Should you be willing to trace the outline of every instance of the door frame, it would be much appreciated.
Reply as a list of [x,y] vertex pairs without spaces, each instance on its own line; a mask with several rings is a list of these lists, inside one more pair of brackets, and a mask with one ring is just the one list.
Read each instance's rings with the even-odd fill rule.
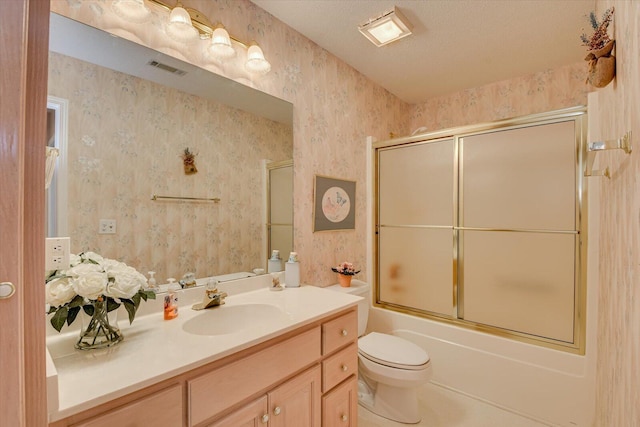
[[43,285],[44,273],[44,140],[46,132],[46,108],[48,61],[49,17],[49,0],[9,0],[0,2],[0,28],[4,29],[0,42],[0,68],[4,71],[0,83],[0,195],[0,282],[12,282],[16,289],[15,295],[0,301],[0,376],[0,425],[15,426],[47,426],[45,347],[45,313]]

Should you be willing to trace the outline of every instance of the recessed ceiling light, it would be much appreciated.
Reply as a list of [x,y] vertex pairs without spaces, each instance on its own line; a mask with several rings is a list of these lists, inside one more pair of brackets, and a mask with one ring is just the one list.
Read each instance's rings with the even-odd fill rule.
[[379,17],[370,19],[367,23],[363,24],[358,27],[359,31],[373,43],[379,47],[413,34],[411,33],[412,26],[404,15],[395,6],[393,9],[380,15]]

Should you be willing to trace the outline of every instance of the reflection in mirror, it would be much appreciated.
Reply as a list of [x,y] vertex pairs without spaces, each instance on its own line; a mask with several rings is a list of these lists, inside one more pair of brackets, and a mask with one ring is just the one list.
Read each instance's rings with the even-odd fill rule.
[[[46,145],[57,150],[58,155],[53,164],[53,172],[45,194],[46,199],[45,204],[45,237],[67,236],[67,170],[66,166],[67,152],[67,131],[68,103],[66,99],[49,96],[47,102],[47,128]],[[47,171],[49,171],[49,160],[47,156]]]
[[279,250],[282,257],[288,257],[293,248],[293,162],[289,161],[271,163],[267,165],[268,175],[268,254],[275,249]]
[[[68,145],[65,159],[67,166],[67,221],[72,253],[94,251],[106,257],[118,259],[144,273],[155,270],[158,283],[165,283],[168,277],[179,278],[188,271],[202,277],[252,270],[257,267],[266,267],[267,249],[265,226],[267,222],[266,164],[292,159],[292,108],[291,104],[147,48],[52,13],[49,67],[49,95],[68,100]],[[152,200],[152,194],[182,198],[219,198],[220,202],[185,200]],[[184,163],[185,148],[193,154],[197,173],[187,174]],[[94,58],[84,56],[73,48],[83,39],[81,51],[92,53]],[[166,65],[163,69],[147,65],[152,61]],[[99,227],[105,220],[115,223],[115,227]],[[168,66],[184,73],[166,72]],[[223,96],[225,104],[214,98],[219,95]]]

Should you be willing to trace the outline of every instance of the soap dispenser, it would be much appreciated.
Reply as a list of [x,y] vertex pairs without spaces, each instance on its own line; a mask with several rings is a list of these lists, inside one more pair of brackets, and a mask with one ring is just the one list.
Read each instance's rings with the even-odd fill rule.
[[157,292],[157,284],[156,280],[154,276],[155,275],[155,271],[149,271],[148,273],[149,277],[148,281],[148,285],[147,285],[149,290],[154,290],[152,291]]
[[298,261],[298,257],[296,252],[290,252],[289,258],[285,265],[285,284],[287,288],[296,287],[300,287],[300,264]]
[[178,315],[178,299],[177,292],[181,287],[176,283],[174,278],[168,278],[168,286],[167,293],[164,298],[164,320],[170,320],[176,318]]

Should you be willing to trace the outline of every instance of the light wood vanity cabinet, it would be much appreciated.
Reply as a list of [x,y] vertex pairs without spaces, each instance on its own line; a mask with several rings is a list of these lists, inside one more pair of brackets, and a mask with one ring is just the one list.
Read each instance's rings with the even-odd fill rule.
[[105,426],[142,427],[204,427],[357,427],[357,311],[354,307],[344,311],[209,364],[100,406],[50,424],[50,427],[101,427]]

